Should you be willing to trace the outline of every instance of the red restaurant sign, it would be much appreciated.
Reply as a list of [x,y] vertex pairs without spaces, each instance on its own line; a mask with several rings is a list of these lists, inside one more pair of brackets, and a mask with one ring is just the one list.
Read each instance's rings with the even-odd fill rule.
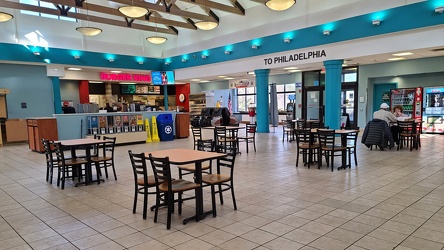
[[151,77],[151,75],[140,74],[120,73],[114,73],[100,72],[100,79],[106,81],[130,81],[141,82],[150,83],[152,82]]

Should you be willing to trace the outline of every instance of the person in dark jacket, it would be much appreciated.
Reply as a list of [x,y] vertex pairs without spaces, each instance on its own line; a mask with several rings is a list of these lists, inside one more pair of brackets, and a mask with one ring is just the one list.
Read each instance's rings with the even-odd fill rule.
[[110,112],[114,112],[113,106],[112,108],[109,103],[106,103],[106,105],[104,109],[105,110],[109,113]]
[[229,112],[227,108],[222,108],[222,114],[221,112],[222,120],[222,125],[224,126],[228,126],[230,123],[230,116]]
[[64,114],[69,114],[76,113],[76,111],[74,107],[69,106],[69,102],[65,101],[63,104],[62,110]]

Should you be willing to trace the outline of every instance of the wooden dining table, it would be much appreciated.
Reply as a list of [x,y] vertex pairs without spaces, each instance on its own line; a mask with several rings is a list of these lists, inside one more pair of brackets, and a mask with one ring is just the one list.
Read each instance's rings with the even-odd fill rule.
[[144,152],[145,156],[149,157],[150,152],[154,157],[169,157],[170,163],[176,165],[195,164],[194,179],[196,184],[197,183],[201,185],[196,191],[196,212],[193,216],[183,219],[183,225],[192,220],[198,221],[204,219],[208,214],[212,214],[212,210],[210,211],[204,211],[203,204],[202,176],[202,162],[216,159],[221,158],[226,156],[226,154],[222,153],[209,152],[205,151],[200,151],[191,149],[179,148],[175,148],[173,149],[169,149],[154,151]]
[[[234,126],[209,126],[207,127],[202,127],[202,129],[213,130],[213,138],[214,142],[218,142],[218,140],[216,132],[216,127],[223,127],[230,133],[232,138],[234,137],[234,131],[239,131],[237,130],[242,129],[246,127]],[[240,154],[239,148],[237,146],[237,153]]]
[[97,145],[103,144],[107,141],[105,140],[90,138],[84,138],[80,139],[76,139],[62,140],[56,141],[54,142],[59,142],[64,147],[69,147],[71,151],[71,155],[72,159],[77,157],[76,150],[77,148],[81,147],[85,148],[86,159],[88,163],[86,164],[85,169],[85,181],[83,182],[76,183],[75,187],[76,186],[83,185],[88,185],[94,182],[104,182],[104,179],[93,180],[92,176],[91,157],[91,150],[92,146]]

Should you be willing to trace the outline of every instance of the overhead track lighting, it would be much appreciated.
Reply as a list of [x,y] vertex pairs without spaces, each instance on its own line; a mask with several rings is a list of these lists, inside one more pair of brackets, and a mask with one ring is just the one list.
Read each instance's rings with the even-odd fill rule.
[[14,16],[11,14],[3,12],[0,12],[0,22],[5,22],[11,20]]
[[323,34],[328,36],[328,34],[329,36],[331,31],[330,30],[325,30],[324,29]]
[[291,41],[291,39],[289,38],[284,38],[284,42],[286,43],[290,43]]
[[231,51],[227,50],[225,50],[224,54],[228,55],[231,54]]
[[279,11],[287,10],[288,9],[293,6],[296,2],[296,0],[266,0],[265,5],[272,10]]
[[440,6],[435,8],[435,13],[439,13],[440,14],[444,12],[444,6]]
[[259,47],[256,45],[252,45],[251,49],[252,48],[253,49],[257,49]]

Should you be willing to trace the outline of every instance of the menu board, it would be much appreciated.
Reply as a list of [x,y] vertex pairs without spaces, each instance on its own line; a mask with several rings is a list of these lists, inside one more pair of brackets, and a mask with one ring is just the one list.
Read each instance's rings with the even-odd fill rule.
[[125,84],[121,85],[121,93],[124,94],[160,94],[160,86],[144,85],[128,84]]

